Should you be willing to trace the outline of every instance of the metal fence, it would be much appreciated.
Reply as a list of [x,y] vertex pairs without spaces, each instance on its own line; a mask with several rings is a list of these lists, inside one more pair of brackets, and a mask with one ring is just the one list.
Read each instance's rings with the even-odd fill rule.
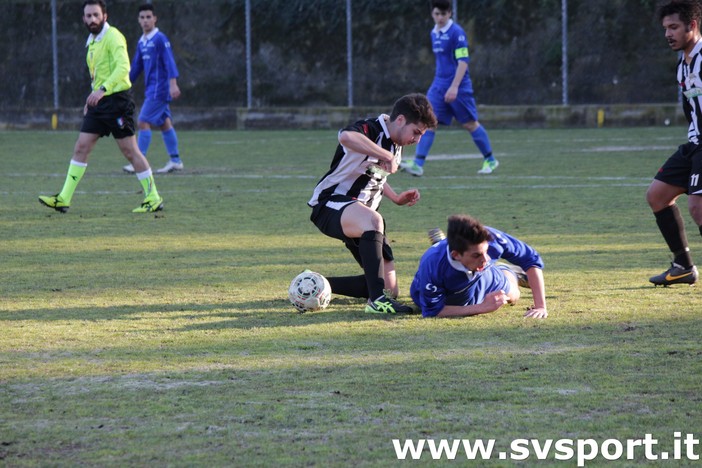
[[[191,106],[232,106],[253,108],[279,106],[349,106],[386,105],[401,92],[426,91],[434,71],[429,36],[431,20],[428,0],[203,0],[196,1],[154,0],[161,28],[170,36],[181,72],[182,101]],[[655,0],[453,0],[454,18],[466,29],[471,47],[471,74],[480,104],[587,104],[672,102],[678,95],[671,76],[676,59],[665,43],[655,17]],[[80,20],[81,0],[5,0],[0,7],[0,54],[7,57],[0,65],[0,75],[6,85],[0,92],[0,105],[15,107],[75,106],[84,98],[87,75],[81,50],[87,33]],[[109,20],[124,33],[131,47],[140,33],[136,20],[136,9],[142,0],[109,0]]]

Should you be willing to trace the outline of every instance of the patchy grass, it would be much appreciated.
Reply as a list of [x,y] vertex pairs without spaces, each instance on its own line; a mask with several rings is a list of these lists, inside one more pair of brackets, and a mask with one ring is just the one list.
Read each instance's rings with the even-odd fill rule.
[[[306,202],[317,179],[326,171],[335,145],[335,132],[180,132],[185,172],[156,178],[166,202],[165,212],[143,216],[129,212],[142,201],[136,178],[121,173],[122,160],[113,141],[100,141],[67,215],[41,208],[35,197],[61,189],[75,133],[0,132],[5,176],[0,196],[2,279],[0,283],[0,464],[11,466],[194,466],[390,466],[398,463],[392,439],[493,439],[502,451],[515,439],[637,439],[651,433],[663,450],[672,451],[674,432],[700,434],[702,357],[699,290],[693,287],[652,288],[646,278],[666,268],[670,257],[642,195],[654,172],[685,135],[681,128],[637,129],[490,131],[501,166],[493,176],[477,177],[476,150],[461,131],[440,131],[433,152],[467,157],[430,159],[422,179],[399,174],[390,177],[394,188],[419,187],[423,198],[415,208],[383,206],[405,296],[430,227],[443,226],[449,213],[467,212],[534,245],[544,257],[550,317],[542,322],[522,318],[529,294],[517,306],[477,318],[454,320],[365,316],[359,300],[335,297],[326,311],[299,315],[286,301],[287,283],[305,267],[327,274],[355,274],[360,270],[340,243],[322,236],[309,221]],[[149,157],[157,167],[166,159],[157,138]],[[699,257],[700,239],[689,222],[693,257]],[[647,460],[638,452],[634,465]]]

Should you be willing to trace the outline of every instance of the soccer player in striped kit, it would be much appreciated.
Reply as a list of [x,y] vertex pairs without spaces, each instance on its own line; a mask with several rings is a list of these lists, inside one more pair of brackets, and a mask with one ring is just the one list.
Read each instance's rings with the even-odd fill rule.
[[[180,157],[177,134],[173,126],[169,104],[173,99],[177,99],[181,93],[177,83],[178,72],[171,46],[167,36],[156,27],[157,16],[155,14],[153,4],[148,3],[140,6],[138,18],[143,34],[138,43],[130,72],[130,79],[133,83],[143,71],[145,86],[145,98],[138,120],[138,145],[143,154],[147,154],[152,138],[152,127],[160,128],[163,141],[170,159],[167,164],[155,172],[163,174],[182,170],[184,166]],[[123,168],[125,172],[131,173],[135,170],[130,164]]]
[[[466,35],[462,28],[452,20],[452,8],[450,0],[433,0],[431,14],[436,25],[431,32],[432,47],[436,61],[435,77],[427,94],[440,124],[450,125],[454,117],[468,132],[483,156],[483,164],[477,174],[491,174],[500,164],[493,155],[491,144],[487,133],[478,120],[478,115],[468,68],[469,60],[469,51]],[[435,138],[435,131],[429,130],[417,146],[415,159],[403,162],[401,168],[414,176],[423,176],[425,162]]]
[[418,143],[427,130],[436,126],[437,122],[428,99],[423,94],[412,94],[401,97],[394,105],[390,115],[382,114],[378,117],[359,121],[339,131],[337,148],[328,171],[318,183],[308,204],[312,209],[311,220],[321,232],[328,236],[342,241],[364,271],[363,275],[340,277],[327,277],[334,294],[369,299],[365,308],[366,313],[411,313],[413,309],[396,301],[398,290],[393,253],[385,235],[386,229],[385,220],[377,211],[384,196],[396,204],[412,206],[419,200],[420,194],[415,188],[397,194],[387,182],[387,176],[398,171],[403,146]]
[[694,284],[698,278],[698,271],[692,260],[682,217],[676,201],[683,194],[687,193],[689,211],[702,236],[702,184],[699,177],[702,172],[702,149],[700,145],[702,124],[702,35],[700,31],[700,21],[702,21],[702,7],[697,0],[673,0],[659,8],[659,17],[665,32],[665,37],[672,50],[683,52],[677,66],[677,81],[681,87],[683,96],[682,104],[684,113],[689,123],[688,130],[688,142],[682,145],[678,149],[661,167],[647,190],[646,199],[653,212],[658,226],[673,256],[671,267],[659,275],[651,277],[649,281],[655,285],[668,286],[674,284]]

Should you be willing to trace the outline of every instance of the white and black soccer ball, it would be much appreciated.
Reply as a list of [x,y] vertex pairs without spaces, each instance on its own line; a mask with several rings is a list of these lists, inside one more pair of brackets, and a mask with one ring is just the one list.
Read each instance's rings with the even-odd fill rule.
[[329,304],[331,297],[331,287],[328,281],[323,275],[309,270],[305,270],[294,278],[289,286],[288,296],[291,303],[299,312],[315,311],[325,309]]

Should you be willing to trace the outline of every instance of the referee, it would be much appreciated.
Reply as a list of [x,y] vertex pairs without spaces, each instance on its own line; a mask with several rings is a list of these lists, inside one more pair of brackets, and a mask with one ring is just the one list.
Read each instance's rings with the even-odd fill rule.
[[64,213],[69,209],[73,195],[79,182],[86,171],[89,155],[100,137],[112,135],[125,158],[133,165],[138,179],[142,186],[145,197],[142,203],[132,212],[154,212],[163,209],[163,200],[157,190],[149,163],[137,146],[133,116],[135,108],[129,77],[130,65],[125,38],[118,30],[107,23],[106,5],[104,0],[85,0],[83,4],[83,20],[90,33],[86,44],[87,50],[87,63],[91,78],[91,92],[86,101],[83,121],[70,163],[65,182],[61,192],[53,196],[40,196],[39,200],[43,205]]

